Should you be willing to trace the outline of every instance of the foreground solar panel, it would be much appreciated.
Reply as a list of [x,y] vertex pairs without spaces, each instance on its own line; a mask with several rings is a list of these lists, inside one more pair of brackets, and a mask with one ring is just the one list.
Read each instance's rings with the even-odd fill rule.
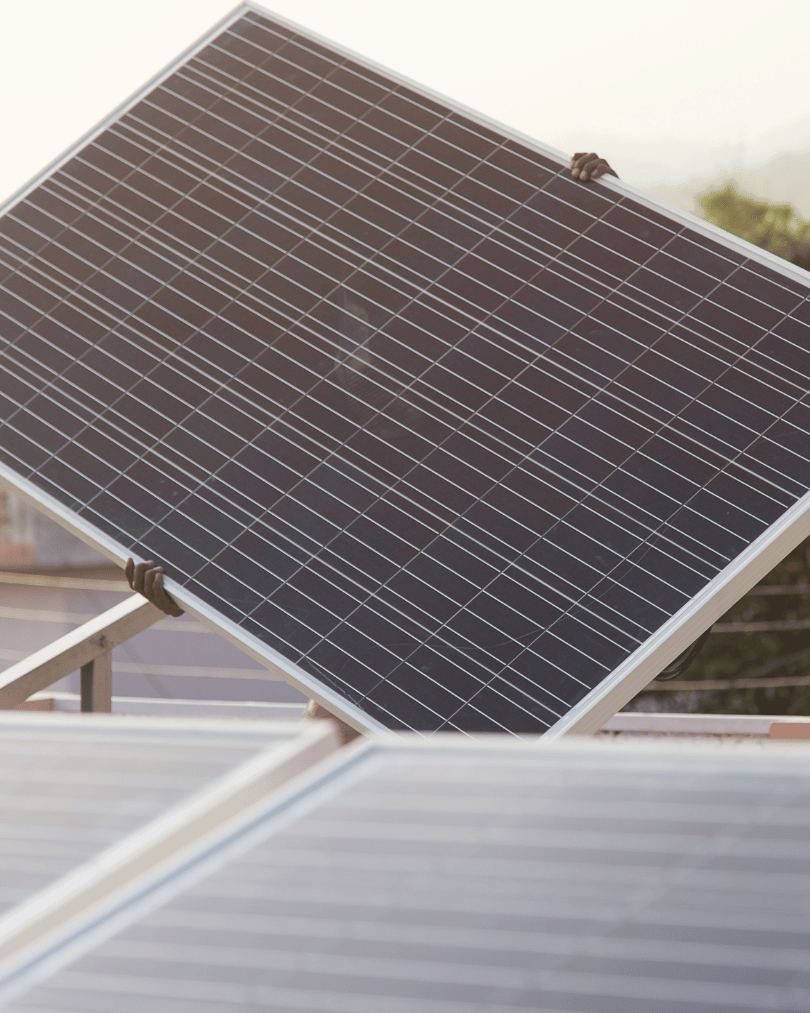
[[162,561],[181,603],[359,728],[531,732],[597,729],[808,532],[810,473],[810,276],[611,180],[590,187],[571,180],[562,157],[248,5],[9,206],[0,224],[3,335],[0,475],[119,563],[129,554]]
[[[162,853],[171,852],[174,840],[182,840],[190,820],[196,834],[223,817],[210,814],[236,812],[333,751],[338,744],[330,722],[283,723],[131,718],[104,716],[5,713],[0,716],[0,962],[18,948],[19,939],[80,910],[93,891],[88,885],[95,875],[124,884],[137,869],[139,850],[130,843],[134,834]],[[55,898],[53,903],[41,900],[44,893]]]
[[611,1013],[742,1013],[810,1010],[810,822],[810,754],[752,749],[596,747],[457,746],[436,741],[416,748],[367,746],[347,757],[344,751],[302,790],[284,795],[254,824],[210,856],[204,870],[163,872],[159,893],[111,913],[109,921],[39,965],[6,977],[0,989],[7,1010],[94,1010],[112,1013],[140,1010],[296,1010],[362,1013],[421,1010]]

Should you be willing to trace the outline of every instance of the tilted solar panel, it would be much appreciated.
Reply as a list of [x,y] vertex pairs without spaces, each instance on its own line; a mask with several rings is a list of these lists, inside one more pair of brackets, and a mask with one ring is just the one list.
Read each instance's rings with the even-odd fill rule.
[[95,862],[105,850],[182,803],[229,772],[272,747],[288,746],[296,737],[298,726],[263,723],[245,728],[227,722],[158,720],[95,716],[91,724],[73,715],[0,714],[0,916],[83,864]]
[[662,209],[619,181],[587,186],[569,178],[563,158],[248,5],[5,210],[0,226],[2,281],[2,475],[119,562],[129,554],[161,560],[182,603],[360,728],[532,732],[598,727],[806,534],[809,461],[810,276],[690,219]]
[[66,941],[55,968],[30,965],[27,978],[0,975],[0,1000],[8,1012],[82,1010],[127,1013],[138,1010],[317,1011],[321,1013],[410,1013],[414,1011],[480,1013],[751,1013],[761,1010],[797,1011],[810,1009],[810,895],[809,755],[746,748],[682,749],[604,745],[457,748],[435,739],[417,748],[364,746],[360,757],[345,752],[296,799],[211,858],[206,869],[167,871],[162,885],[139,908],[109,905],[110,918],[93,937]]

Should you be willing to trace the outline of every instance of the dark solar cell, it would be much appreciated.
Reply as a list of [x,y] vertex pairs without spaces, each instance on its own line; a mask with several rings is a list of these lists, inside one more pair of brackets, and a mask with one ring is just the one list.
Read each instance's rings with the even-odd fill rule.
[[158,558],[179,584],[372,716],[394,727],[543,731],[555,718],[541,706],[520,704],[527,678],[537,699],[552,685],[562,715],[798,499],[810,485],[806,448],[809,311],[805,283],[616,189],[581,185],[552,157],[253,12],[238,19],[6,212],[2,220],[3,462],[133,552]]

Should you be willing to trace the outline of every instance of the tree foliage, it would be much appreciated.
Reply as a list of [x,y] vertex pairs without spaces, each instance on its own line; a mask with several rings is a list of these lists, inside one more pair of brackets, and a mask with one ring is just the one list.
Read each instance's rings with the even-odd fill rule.
[[724,187],[705,194],[698,199],[705,219],[715,225],[757,246],[805,268],[810,267],[810,222],[799,217],[790,204],[773,204],[741,194],[732,182]]

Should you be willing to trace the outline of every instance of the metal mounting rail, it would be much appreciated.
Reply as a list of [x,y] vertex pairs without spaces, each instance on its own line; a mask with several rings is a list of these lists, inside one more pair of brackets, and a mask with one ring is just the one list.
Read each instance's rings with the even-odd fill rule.
[[80,626],[0,673],[0,709],[10,709],[77,669],[81,672],[81,711],[110,712],[112,691],[112,649],[165,617],[164,613],[139,594],[134,594],[105,612]]

